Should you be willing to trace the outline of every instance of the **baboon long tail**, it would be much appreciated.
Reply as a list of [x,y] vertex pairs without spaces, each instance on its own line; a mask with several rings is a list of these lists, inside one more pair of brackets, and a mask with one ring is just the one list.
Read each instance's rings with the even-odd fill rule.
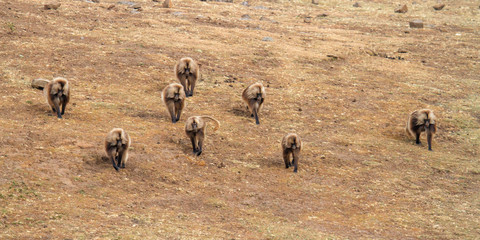
[[220,122],[216,119],[212,117],[208,116],[201,116],[201,118],[204,118],[212,120],[216,123],[216,127],[212,130],[214,131],[217,131],[220,126]]

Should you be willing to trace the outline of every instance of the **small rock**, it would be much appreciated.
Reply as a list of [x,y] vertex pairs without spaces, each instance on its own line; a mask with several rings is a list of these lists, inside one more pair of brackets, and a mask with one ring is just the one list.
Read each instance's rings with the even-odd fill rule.
[[407,50],[400,48],[399,48],[397,52],[400,53],[407,53]]
[[249,3],[246,1],[245,1],[240,4],[244,6],[249,6]]
[[410,28],[423,28],[423,21],[421,20],[414,20],[409,22]]
[[433,8],[438,11],[438,10],[442,10],[445,6],[445,4],[436,4],[438,5],[434,5]]
[[353,7],[357,7],[357,8],[362,6],[357,2],[356,1],[353,5]]
[[312,4],[318,5],[319,4],[319,0],[312,0]]
[[49,83],[49,80],[38,78],[40,79],[36,79],[32,80],[31,86],[34,88],[41,89],[43,89],[46,85],[47,84]]
[[265,10],[269,8],[262,6],[261,6],[255,6],[254,9],[258,9]]
[[403,5],[402,7],[396,9],[395,12],[396,13],[405,13],[409,10],[408,9],[407,5]]
[[344,59],[345,58],[337,55],[331,54],[327,54],[327,58],[328,57],[334,60],[340,59]]
[[311,23],[312,21],[312,17],[305,17],[304,20],[305,23]]
[[245,14],[241,16],[241,20],[248,20],[252,18],[247,14]]
[[328,14],[326,13],[321,13],[323,14],[319,14],[315,17],[319,18],[323,18],[328,16]]
[[100,0],[90,0],[95,3],[100,3]]
[[264,41],[273,41],[273,38],[269,37],[265,37],[261,40]]
[[58,9],[61,5],[61,3],[56,3],[58,4],[46,4],[44,5],[44,9],[47,10],[54,9],[54,10]]
[[107,6],[107,10],[111,10],[116,7],[115,6],[113,3],[112,6],[111,4],[108,8]]
[[173,3],[172,0],[165,0],[162,6],[164,8],[171,8],[173,7]]
[[130,7],[137,10],[140,10],[142,8],[140,4],[135,4]]
[[183,12],[173,12],[172,14],[176,16],[180,16],[183,15]]

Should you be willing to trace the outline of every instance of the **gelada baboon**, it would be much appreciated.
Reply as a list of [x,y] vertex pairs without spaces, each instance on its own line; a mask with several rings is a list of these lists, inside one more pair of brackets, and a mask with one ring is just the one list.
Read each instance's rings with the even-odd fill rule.
[[256,123],[257,124],[259,124],[258,114],[263,104],[266,95],[265,90],[265,89],[262,84],[263,83],[258,82],[253,84],[252,84],[245,89],[242,94],[242,99],[246,102],[247,106],[247,108],[251,111],[252,117],[255,117]]
[[214,118],[213,118],[209,116],[193,116],[189,118],[186,120],[185,131],[187,135],[190,139],[192,144],[193,152],[194,154],[198,156],[202,153],[203,149],[203,142],[205,137],[206,131],[206,124],[205,119],[209,119],[215,121],[216,125],[214,129],[215,132],[220,126],[220,122]]
[[172,122],[175,123],[179,120],[183,109],[185,105],[185,99],[186,97],[183,86],[177,83],[173,83],[164,88],[164,89],[162,93],[162,99],[166,106],[170,114]]
[[131,144],[131,140],[129,136],[123,129],[119,128],[113,128],[108,134],[105,140],[105,149],[107,156],[111,159],[113,166],[118,172],[119,168],[125,168],[125,165],[128,159],[128,149]]
[[193,92],[195,87],[196,82],[200,76],[199,71],[199,67],[197,63],[191,58],[190,57],[186,57],[181,59],[180,60],[175,66],[174,70],[175,74],[182,85],[184,87],[185,93],[187,97],[192,96],[193,96]]
[[[286,168],[289,168],[293,163],[294,168],[294,172],[297,172],[298,168],[298,163],[300,156],[300,152],[302,148],[302,142],[300,138],[297,134],[293,133],[290,133],[283,137],[282,142],[283,157],[285,164]],[[290,155],[294,156],[293,157],[293,161],[291,163],[290,159]]]
[[432,151],[431,144],[432,138],[436,131],[436,118],[432,110],[428,109],[420,109],[422,110],[417,110],[411,113],[408,120],[407,124],[406,129],[407,134],[413,137],[416,137],[416,144],[421,144],[420,139],[420,133],[426,131],[427,134],[428,150]]
[[[66,106],[69,101],[70,97],[70,90],[68,82],[65,78],[57,77],[48,83],[44,88],[44,95],[48,103],[52,109],[54,113],[57,113],[58,118],[62,118],[62,115],[64,115]],[[60,112],[60,105],[62,106],[62,110]]]

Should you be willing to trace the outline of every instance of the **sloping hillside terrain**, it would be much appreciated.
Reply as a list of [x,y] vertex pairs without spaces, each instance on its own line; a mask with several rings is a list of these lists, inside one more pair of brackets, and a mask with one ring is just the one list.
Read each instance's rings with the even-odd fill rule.
[[[354,7],[354,1],[272,1],[224,2],[191,0],[173,1],[173,8],[162,8],[162,2],[102,0],[98,3],[77,0],[41,1],[20,0],[0,2],[0,239],[480,239],[480,106],[480,10],[477,1],[444,1],[446,7],[436,12],[432,7],[437,0],[399,1],[375,0],[358,2],[360,7]],[[174,64],[185,55],[196,59],[201,66],[201,77],[193,97],[189,98],[179,123],[172,124],[161,99],[161,90],[168,84],[176,81],[173,71]],[[51,78],[61,75],[70,81],[72,98],[62,121],[58,120],[48,107],[41,91],[29,85],[34,78]],[[405,126],[409,112],[422,108],[432,108],[439,119],[432,152],[428,151],[424,134],[421,147],[405,135]],[[115,127],[124,128],[133,140],[127,167],[116,172],[104,154],[103,143],[106,133]],[[200,157],[193,157],[190,141],[184,133],[184,120],[193,115],[209,115],[221,121],[221,128],[214,133],[209,123],[204,152]],[[265,84],[267,95],[258,126],[248,114],[240,96],[244,88],[257,80]],[[282,137],[289,132],[300,134],[304,144],[297,174],[284,166],[280,144]],[[424,28],[409,28],[409,22],[415,19],[423,20]],[[62,3],[58,9],[44,10],[44,3]],[[409,10],[402,14],[393,11],[405,3]]]

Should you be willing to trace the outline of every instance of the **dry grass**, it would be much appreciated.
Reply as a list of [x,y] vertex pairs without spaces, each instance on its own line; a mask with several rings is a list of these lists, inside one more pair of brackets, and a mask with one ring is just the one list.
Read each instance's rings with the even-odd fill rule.
[[[0,239],[386,239],[478,239],[480,235],[480,168],[477,149],[480,145],[479,50],[479,8],[471,1],[448,1],[444,11],[434,11],[431,6],[437,1],[416,1],[405,15],[392,13],[400,3],[381,0],[361,2],[362,8],[354,8],[351,1],[322,1],[318,6],[306,1],[249,1],[249,7],[236,3],[205,2],[189,0],[175,2],[172,9],[161,8],[161,3],[140,0],[143,11],[136,13],[127,5],[108,0],[96,4],[83,1],[64,1],[58,10],[43,10],[43,5],[34,1],[19,0],[2,3],[0,38],[0,230]],[[193,157],[183,124],[171,124],[160,97],[161,88],[174,81],[173,66],[177,60],[188,55],[200,62],[202,78],[193,98],[189,98],[182,120],[194,115],[212,115],[223,123],[218,132],[209,131],[204,152],[200,158]],[[62,121],[49,112],[41,91],[30,88],[30,81],[35,78],[61,76],[71,80],[72,100]],[[404,124],[410,111],[426,107],[434,109],[438,117],[439,129],[431,153],[404,135]],[[112,127],[122,127],[130,133],[133,145],[127,168],[116,173],[104,156],[101,142]],[[241,90],[253,81],[262,81],[267,88],[267,99],[257,127],[241,103]],[[298,175],[284,169],[279,140],[288,132],[298,132],[305,144]],[[425,29],[408,29],[408,21],[419,18],[425,22]],[[313,23],[304,23],[304,16],[313,16]],[[247,13],[251,20],[240,20]],[[401,47],[408,53],[397,53]],[[270,36],[274,41],[261,41]]]

